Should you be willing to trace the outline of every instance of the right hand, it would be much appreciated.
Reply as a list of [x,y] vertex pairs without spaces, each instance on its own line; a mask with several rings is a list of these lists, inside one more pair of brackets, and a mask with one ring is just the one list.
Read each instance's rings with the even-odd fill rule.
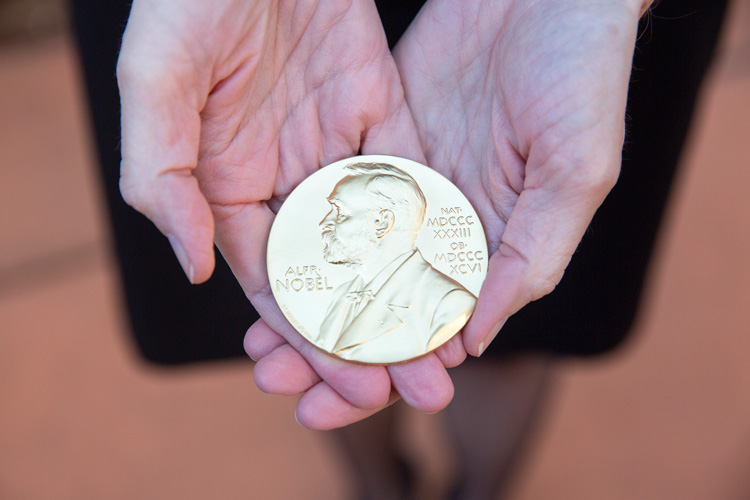
[[[265,261],[267,238],[277,209],[293,188],[321,166],[358,153],[384,153],[424,161],[394,62],[390,54],[375,6],[371,1],[312,0],[251,2],[239,0],[165,2],[157,0],[135,0],[126,29],[117,70],[122,106],[122,148],[121,189],[125,201],[150,218],[168,238],[191,283],[205,282],[214,268],[213,242],[217,244],[248,297],[263,318],[249,332],[245,347],[256,356],[275,360],[260,386],[273,393],[307,392],[298,405],[298,417],[305,426],[330,427],[360,419],[393,401],[392,385],[415,406],[424,410],[438,410],[450,400],[453,388],[443,366],[434,354],[390,370],[347,363],[321,353],[294,331],[282,315],[270,292]],[[261,363],[256,369],[256,382],[263,373]]]

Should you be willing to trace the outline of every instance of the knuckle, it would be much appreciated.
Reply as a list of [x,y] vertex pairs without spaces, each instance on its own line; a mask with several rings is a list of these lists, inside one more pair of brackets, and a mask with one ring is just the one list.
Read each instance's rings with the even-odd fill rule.
[[587,164],[576,169],[576,173],[575,180],[579,187],[585,192],[593,196],[599,196],[603,198],[615,185],[619,177],[620,168],[619,164],[602,166],[600,162],[592,164]]
[[534,289],[534,300],[541,298],[551,293],[556,287],[559,283],[562,277],[562,271],[559,275],[555,275],[540,279],[536,283]]
[[532,280],[530,289],[531,295],[530,300],[533,301],[537,300],[553,292],[564,276],[566,265],[568,258],[565,263],[562,263],[554,268],[538,275]]
[[119,182],[119,187],[122,198],[128,205],[142,213],[147,213],[149,205],[148,202],[148,197],[145,191],[143,184],[135,180],[133,175],[122,172]]

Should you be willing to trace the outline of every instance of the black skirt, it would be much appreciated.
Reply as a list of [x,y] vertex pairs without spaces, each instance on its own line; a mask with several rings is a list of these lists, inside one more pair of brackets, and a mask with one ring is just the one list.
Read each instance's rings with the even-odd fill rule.
[[[551,294],[525,307],[508,321],[483,358],[524,351],[574,355],[593,355],[616,348],[627,336],[636,314],[650,259],[700,87],[711,60],[726,8],[726,0],[663,0],[641,24],[641,34],[636,47],[627,111],[626,138],[620,179],[596,215],[558,287]],[[114,248],[119,264],[124,299],[135,344],[144,359],[164,365],[244,355],[241,341],[247,329],[258,317],[219,254],[215,273],[204,285],[189,285],[167,241],[148,220],[123,203],[118,188],[120,154],[119,99],[115,76],[116,58],[131,2],[123,1],[74,0],[72,16],[91,109],[101,175],[112,228]],[[377,2],[390,44],[394,45],[420,8],[422,1],[382,0]]]

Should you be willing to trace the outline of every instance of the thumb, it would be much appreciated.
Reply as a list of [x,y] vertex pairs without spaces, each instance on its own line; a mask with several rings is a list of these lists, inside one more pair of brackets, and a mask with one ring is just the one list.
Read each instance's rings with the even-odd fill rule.
[[214,267],[213,237],[214,225],[210,208],[192,172],[197,164],[200,133],[200,113],[207,91],[202,91],[197,71],[189,61],[175,56],[174,44],[164,38],[168,36],[150,21],[145,21],[134,7],[124,37],[117,69],[121,100],[122,155],[120,189],[125,201],[150,219],[169,240],[180,263],[192,284],[207,280]]

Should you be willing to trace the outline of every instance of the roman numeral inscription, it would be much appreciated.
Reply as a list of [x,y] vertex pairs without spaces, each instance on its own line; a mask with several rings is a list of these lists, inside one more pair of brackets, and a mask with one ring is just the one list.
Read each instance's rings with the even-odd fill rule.
[[474,215],[463,215],[461,207],[441,208],[441,217],[428,218],[426,227],[433,229],[433,240],[450,240],[450,246],[451,252],[437,253],[432,264],[448,264],[450,268],[450,275],[464,275],[482,272],[482,263],[485,258],[484,252],[480,250],[476,251],[469,249],[469,244],[462,239],[471,238],[471,226],[475,224]]

